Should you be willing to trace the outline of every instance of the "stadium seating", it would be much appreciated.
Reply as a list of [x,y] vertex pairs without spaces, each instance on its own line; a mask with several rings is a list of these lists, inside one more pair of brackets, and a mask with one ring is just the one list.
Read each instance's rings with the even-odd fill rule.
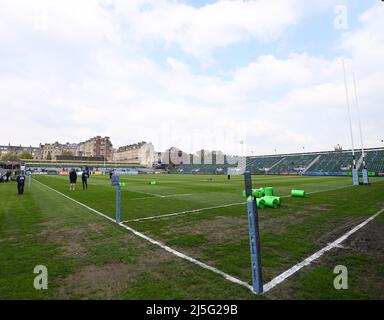
[[[352,156],[351,152],[331,152],[326,154],[322,154],[317,162],[312,165],[307,171],[314,172],[341,172],[351,170],[352,160]],[[361,156],[361,152],[357,152],[355,155],[357,162]]]
[[299,155],[289,155],[287,156],[279,163],[270,170],[270,173],[297,172],[302,171],[304,171],[318,155],[314,154],[301,154]]
[[[313,153],[261,156],[246,157],[246,169],[253,174],[289,174],[318,172],[316,173],[343,173],[351,170],[352,164],[352,154],[350,150],[347,151],[336,151]],[[228,163],[228,158],[225,157],[224,164],[216,164],[214,156],[211,164],[202,163],[202,164],[193,163],[189,164],[183,164],[170,169],[170,173],[203,174],[226,174],[228,169],[238,166]],[[380,172],[384,172],[384,149],[372,149],[367,151],[367,167],[369,171]],[[361,165],[361,151],[356,151],[355,156],[358,167]]]
[[375,150],[373,151],[367,152],[366,163],[367,163],[367,167],[369,171],[380,172],[384,172],[384,150]]
[[248,170],[253,173],[266,173],[276,164],[284,158],[281,156],[266,156],[264,157],[248,157],[247,160],[247,170]]

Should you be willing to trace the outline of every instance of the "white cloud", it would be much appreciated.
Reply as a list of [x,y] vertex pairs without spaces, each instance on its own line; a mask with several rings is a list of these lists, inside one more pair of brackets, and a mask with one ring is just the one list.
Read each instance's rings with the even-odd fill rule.
[[167,45],[177,44],[187,52],[199,56],[209,54],[214,48],[223,47],[243,41],[253,39],[264,41],[271,41],[281,36],[287,28],[297,22],[299,13],[296,0],[277,0],[273,1],[263,0],[253,1],[223,0],[197,8],[192,6],[172,1],[137,1],[137,5],[142,4],[142,10],[132,6],[126,8],[124,3],[118,1],[117,10],[121,15],[126,14],[126,19],[138,41],[158,39],[165,41]]
[[15,36],[19,39],[24,39],[28,28],[31,34],[34,30],[40,32],[40,36],[59,37],[61,41],[65,39],[71,42],[81,39],[91,42],[95,39],[99,39],[104,38],[108,40],[115,40],[115,32],[117,27],[108,11],[102,9],[97,1],[87,0],[80,1],[70,0],[63,1],[35,0],[32,5],[28,0],[5,0],[0,3],[0,10],[2,18],[2,25],[6,28],[1,28],[1,37],[9,35]]
[[384,26],[384,7],[381,2],[362,14],[359,18],[360,28],[344,34],[343,38],[341,39],[340,48],[348,52],[354,59],[353,63],[356,68],[362,69],[362,72],[372,72],[376,71],[381,72],[384,65],[383,52],[384,54],[384,34],[378,30],[383,30]]

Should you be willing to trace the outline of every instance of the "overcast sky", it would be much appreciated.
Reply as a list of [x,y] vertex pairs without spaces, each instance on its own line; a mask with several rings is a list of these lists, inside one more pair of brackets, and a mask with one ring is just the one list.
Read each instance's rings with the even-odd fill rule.
[[384,2],[377,0],[257,0],[253,1],[99,0],[33,0],[0,0],[0,105],[1,111],[0,144],[26,145],[50,142],[79,142],[96,135],[109,136],[115,147],[144,140],[152,142],[159,151],[173,145],[192,152],[200,148],[217,149],[233,153],[242,146],[250,154],[329,150],[339,143],[345,148],[351,147],[341,59],[345,59],[352,111],[356,147],[360,147],[353,87],[352,71],[356,76],[365,144],[369,147],[381,146],[384,138]]

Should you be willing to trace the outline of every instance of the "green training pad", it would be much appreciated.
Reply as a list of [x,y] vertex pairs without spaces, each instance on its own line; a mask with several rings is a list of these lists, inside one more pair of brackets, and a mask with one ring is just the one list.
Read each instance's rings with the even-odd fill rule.
[[[258,198],[256,198],[256,203],[257,207],[261,209],[265,208],[265,203],[264,199]],[[251,196],[249,197],[248,197],[247,201],[253,201],[253,197]]]
[[262,198],[264,193],[264,189],[262,188],[258,188],[260,189],[253,189],[253,196],[257,198]]
[[274,195],[274,191],[273,187],[268,187],[264,188],[264,190],[265,196],[272,196]]
[[281,197],[275,196],[264,196],[263,198],[264,200],[269,199],[276,199],[279,205],[281,205],[282,199]]
[[291,193],[292,196],[297,197],[305,197],[305,191],[303,190],[292,190]]
[[[261,198],[262,196],[262,192],[260,190],[262,189],[252,189],[252,196],[257,198]],[[243,197],[246,197],[246,193],[244,189],[243,192]]]
[[265,206],[267,207],[276,208],[274,209],[278,208],[279,204],[278,200],[274,197],[263,197],[262,200],[263,198],[265,202]]
[[261,209],[265,208],[265,200],[261,198],[258,198],[256,199],[257,203],[257,207]]

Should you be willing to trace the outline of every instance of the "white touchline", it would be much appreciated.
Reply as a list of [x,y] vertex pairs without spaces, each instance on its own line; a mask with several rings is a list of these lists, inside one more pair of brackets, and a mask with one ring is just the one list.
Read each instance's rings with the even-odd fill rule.
[[384,209],[381,210],[355,227],[345,234],[336,240],[307,258],[281,274],[273,279],[269,282],[264,285],[263,288],[264,294],[270,290],[304,267],[308,265],[320,257],[326,252],[332,249],[337,247],[350,236],[357,231],[363,227],[368,223],[374,219],[379,215],[384,212]]
[[[159,215],[141,218],[132,219],[124,221],[123,222],[123,223],[132,222],[137,222],[149,220],[153,220],[176,216],[181,215],[183,215],[191,213],[197,213],[199,212],[208,210],[221,208],[246,204],[246,202],[238,202],[240,203],[235,203],[217,206],[201,208],[178,212]],[[352,185],[347,185],[349,186],[345,186],[337,187],[329,189],[310,192],[306,193],[309,194],[313,194],[330,191],[347,188],[351,187],[355,187]],[[292,196],[290,195],[283,195],[285,196],[281,196],[281,198],[288,198]]]
[[151,196],[153,197],[143,197],[135,198],[127,199],[124,201],[131,201],[138,200],[153,199],[158,198],[155,196]]
[[83,207],[105,218],[115,223],[115,220],[112,218],[90,207],[68,196],[54,189],[39,181],[35,179],[34,179],[35,181],[49,189],[70,200]]
[[247,283],[228,274],[223,272],[218,269],[213,267],[193,258],[182,253],[160,242],[149,237],[142,233],[137,231],[129,226],[124,225],[122,221],[119,225],[130,231],[136,235],[148,241],[153,244],[158,246],[167,251],[179,257],[197,265],[203,268],[211,271],[224,277],[225,279],[237,284],[241,285],[245,287],[253,292],[253,288]]
[[[155,245],[160,247],[170,253],[178,257],[188,261],[222,276],[227,280],[231,282],[245,287],[253,292],[252,286],[245,282],[232,276],[202,262],[184,254],[160,242],[149,237],[142,233],[137,231],[129,226],[125,225],[121,222],[119,226],[124,228],[128,230],[137,236]],[[114,219],[74,199],[46,185],[37,180],[33,179],[47,188],[53,191],[71,201],[105,218],[114,223],[116,223]]]

